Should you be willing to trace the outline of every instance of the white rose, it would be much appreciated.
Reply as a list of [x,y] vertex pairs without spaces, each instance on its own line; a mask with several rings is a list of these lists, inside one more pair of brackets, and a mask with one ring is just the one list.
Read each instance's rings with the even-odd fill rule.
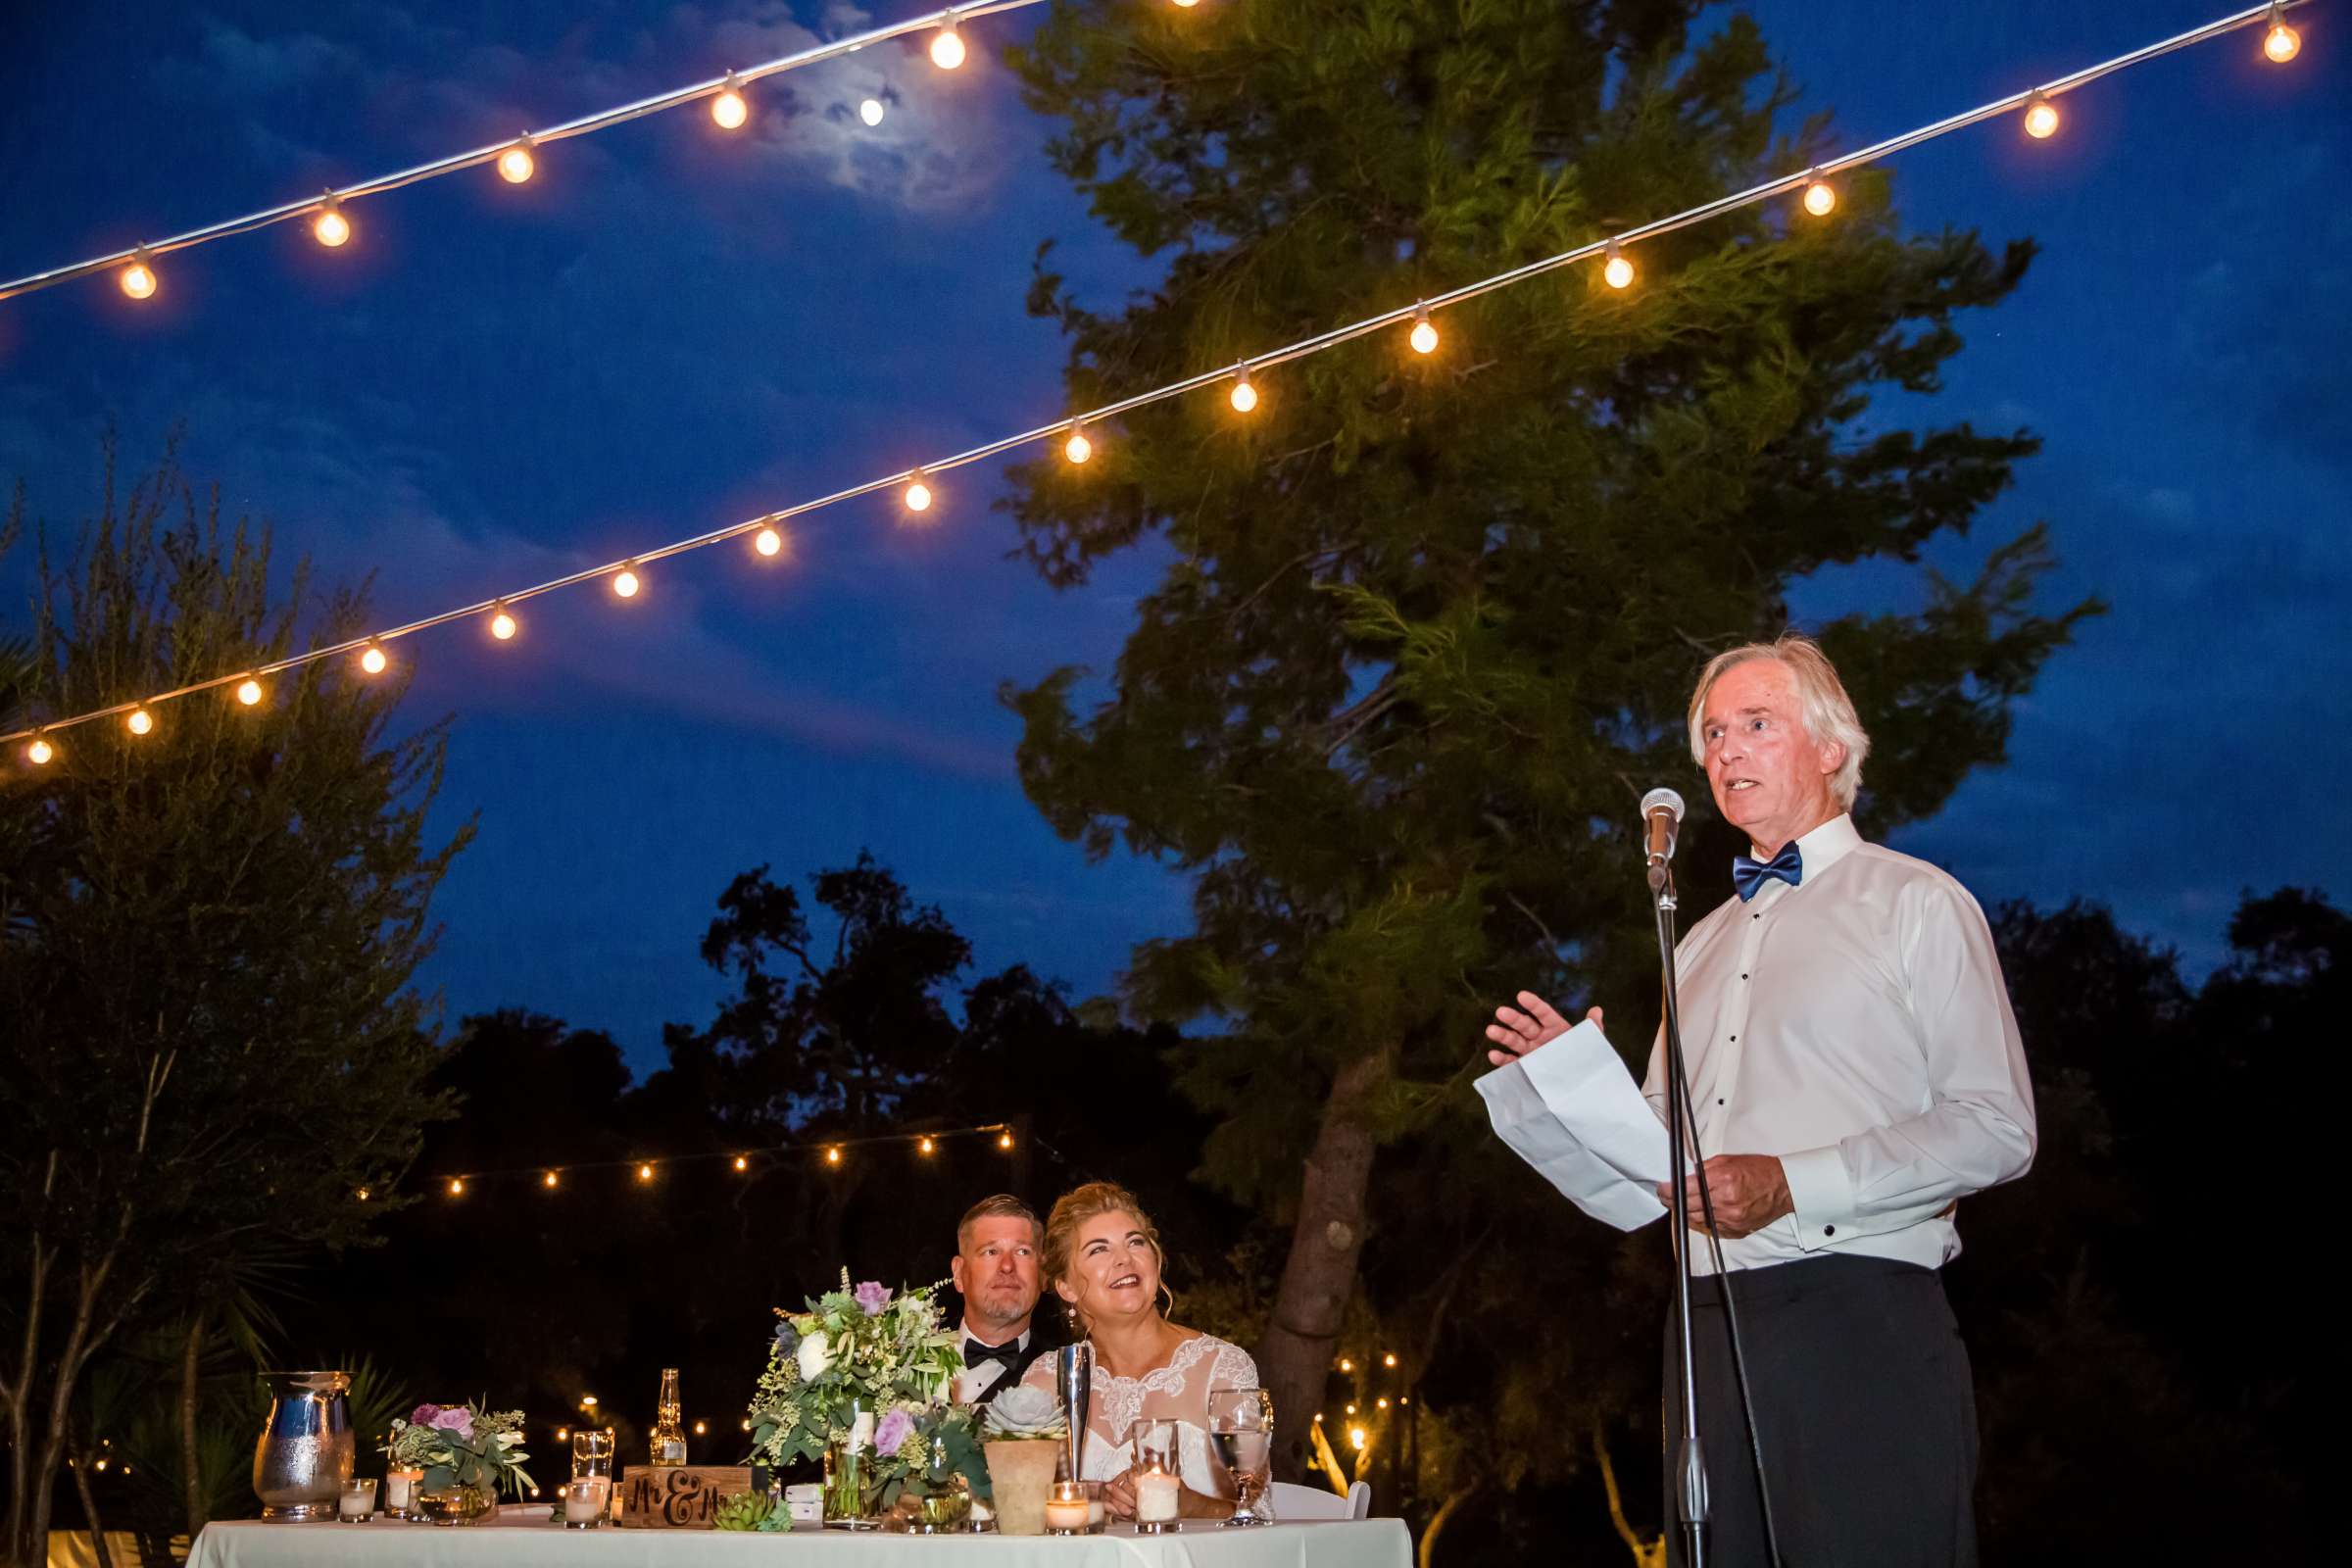
[[822,1330],[816,1330],[804,1337],[797,1346],[796,1356],[798,1369],[803,1382],[813,1382],[830,1368],[833,1360],[826,1335]]

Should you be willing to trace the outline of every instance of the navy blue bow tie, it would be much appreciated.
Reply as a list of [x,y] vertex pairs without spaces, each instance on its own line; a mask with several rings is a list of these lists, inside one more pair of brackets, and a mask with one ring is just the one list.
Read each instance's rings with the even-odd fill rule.
[[1803,868],[1800,851],[1796,843],[1792,841],[1784,846],[1770,861],[1759,861],[1745,854],[1736,855],[1733,865],[1734,883],[1742,902],[1751,900],[1766,879],[1778,877],[1793,887],[1801,882]]

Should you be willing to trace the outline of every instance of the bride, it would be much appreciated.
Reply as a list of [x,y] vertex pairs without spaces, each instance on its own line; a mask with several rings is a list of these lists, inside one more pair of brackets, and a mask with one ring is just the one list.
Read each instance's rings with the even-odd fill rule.
[[[1082,1479],[1103,1481],[1103,1500],[1112,1516],[1129,1520],[1136,1513],[1129,1433],[1139,1420],[1176,1421],[1181,1476],[1180,1511],[1184,1518],[1223,1518],[1233,1513],[1233,1481],[1212,1457],[1206,1438],[1210,1390],[1257,1387],[1253,1359],[1236,1345],[1168,1322],[1161,1309],[1163,1254],[1156,1229],[1132,1194],[1112,1183],[1096,1182],[1075,1189],[1055,1202],[1046,1226],[1044,1275],[1073,1313],[1093,1350],[1092,1390],[1083,1446]],[[1051,1356],[1030,1366],[1023,1383],[1053,1392],[1054,1371]]]

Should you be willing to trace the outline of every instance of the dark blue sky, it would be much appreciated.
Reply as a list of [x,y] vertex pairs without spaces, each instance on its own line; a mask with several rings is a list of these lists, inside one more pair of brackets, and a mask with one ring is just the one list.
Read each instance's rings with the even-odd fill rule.
[[[186,464],[337,577],[373,571],[387,623],[747,516],[1050,418],[1060,410],[1058,338],[1021,310],[1037,242],[1099,303],[1150,274],[1094,231],[992,56],[1018,21],[975,24],[972,65],[948,76],[900,44],[790,76],[758,94],[754,129],[730,138],[689,110],[549,149],[524,188],[476,172],[356,206],[356,241],[327,254],[294,224],[167,259],[160,297],[138,308],[99,281],[0,305],[0,465],[56,522],[87,511],[110,419],[142,456],[184,419]],[[1942,565],[1957,575],[2033,518],[2049,518],[2064,562],[2050,603],[2094,591],[2114,603],[2019,710],[2012,759],[1899,842],[1955,868],[1984,898],[2089,895],[2207,965],[2239,891],[2297,880],[2352,895],[2352,839],[2333,780],[2349,760],[2352,583],[2352,212],[2346,8],[2319,5],[2294,67],[2261,64],[2251,32],[2142,68],[2068,99],[2062,135],[2032,145],[2006,121],[1901,156],[1894,194],[1910,224],[2036,237],[2045,253],[2010,304],[1963,324],[1971,342],[1924,416],[2037,430],[2047,448]],[[947,477],[937,526],[908,531],[880,500],[819,514],[781,567],[732,546],[658,565],[632,606],[593,588],[535,602],[513,647],[462,626],[412,642],[414,716],[457,715],[444,805],[482,823],[437,904],[449,930],[428,976],[459,1014],[513,1003],[612,1031],[647,1064],[664,1019],[703,1020],[720,989],[693,954],[719,889],[754,862],[794,878],[870,848],[975,939],[980,971],[1022,959],[1089,994],[1105,988],[1134,941],[1184,927],[1184,886],[1132,861],[1087,866],[1024,803],[996,688],[1068,662],[1107,664],[1158,562],[1149,551],[1059,596],[1012,561],[993,468]],[[860,24],[848,6],[218,2],[202,6],[45,7],[0,52],[0,272],[12,276],[697,79]],[[1875,139],[2220,14],[2224,0],[1915,5],[1779,0],[1753,7],[1790,74],[1850,144]],[[1812,616],[1915,591],[1884,571],[1806,584],[1798,607]],[[886,86],[899,98],[879,131],[857,124],[848,106]]]

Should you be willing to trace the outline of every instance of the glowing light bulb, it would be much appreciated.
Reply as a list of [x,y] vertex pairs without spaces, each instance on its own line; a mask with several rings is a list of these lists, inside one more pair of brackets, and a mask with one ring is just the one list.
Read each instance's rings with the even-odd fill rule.
[[490,623],[490,631],[494,638],[502,641],[514,639],[519,624],[506,607],[500,605],[494,611]]
[[2264,53],[2271,62],[2282,64],[2293,60],[2299,52],[2301,39],[2298,30],[2283,20],[2275,5],[2263,43]]
[[2037,139],[2045,139],[2054,134],[2059,127],[2060,116],[2056,106],[2046,98],[2036,94],[2025,112],[2024,126],[2029,135]]
[[248,707],[257,706],[263,699],[263,689],[258,680],[248,678],[236,688],[236,699],[241,704]]
[[703,1435],[707,1435],[707,1423],[699,1419],[694,1425],[694,1433],[699,1436]]
[[921,514],[930,508],[934,499],[934,494],[924,475],[918,470],[904,492],[904,504],[909,512]]
[[1629,286],[1635,279],[1635,270],[1630,260],[1623,255],[1616,242],[1612,240],[1608,246],[1603,268],[1603,277],[1608,286],[1621,290]]
[[830,1165],[838,1165],[842,1158],[842,1152],[839,1146],[827,1148],[825,1155],[826,1162]]
[[1198,4],[1200,0],[1173,0],[1173,2],[1178,8],[1187,9],[1192,8]]
[[381,673],[388,667],[388,657],[380,646],[371,643],[363,652],[360,659],[360,665],[366,673],[372,675]]
[[966,48],[957,31],[955,19],[951,16],[934,36],[929,47],[930,58],[938,69],[951,71],[960,67],[966,59]]
[[453,1197],[462,1196],[465,1190],[465,1180],[461,1177],[452,1177],[449,1182],[447,1188],[449,1195]]
[[125,722],[130,734],[144,736],[152,731],[154,723],[152,715],[144,707],[133,710],[127,716]]
[[1351,1373],[1353,1369],[1352,1359],[1343,1357],[1339,1364],[1339,1370],[1345,1373]]
[[1433,353],[1439,345],[1439,334],[1430,318],[1426,306],[1416,309],[1414,323],[1408,336],[1409,344],[1415,352],[1425,355]]
[[863,123],[869,127],[878,126],[885,115],[885,105],[879,99],[865,98],[858,107],[858,115]]
[[133,300],[146,300],[156,293],[158,286],[158,276],[146,260],[144,251],[119,273],[120,286],[124,294]]
[[624,599],[635,597],[643,584],[632,564],[621,567],[612,579],[612,590],[617,596]]
[[47,739],[37,736],[30,741],[25,750],[27,760],[34,765],[47,765],[56,756],[55,748]]
[[566,1441],[569,1437],[569,1428],[566,1426],[562,1426],[557,1429],[556,1436],[559,1441]]
[[530,179],[535,172],[535,159],[530,138],[526,136],[501,154],[496,164],[501,176],[510,183],[520,184]]
[[740,1173],[748,1168],[748,1160],[746,1156],[739,1154],[733,1158],[733,1168]]
[[353,231],[350,221],[343,216],[335,199],[331,195],[325,199],[318,217],[314,220],[313,232],[318,243],[329,248],[338,248],[349,240]]
[[731,130],[741,128],[749,120],[749,107],[740,85],[730,76],[728,85],[712,99],[710,112],[713,122],[721,128]]
[[772,524],[760,528],[755,535],[754,546],[757,552],[763,557],[774,557],[780,554],[784,547],[784,537],[781,531]]
[[1351,1445],[1355,1449],[1360,1450],[1364,1448],[1368,1440],[1368,1435],[1362,1427],[1351,1428],[1349,1434]]
[[559,1186],[559,1176],[557,1171],[549,1170],[543,1174],[543,1186],[551,1190]]
[[926,1156],[934,1152],[935,1144],[932,1138],[925,1136],[919,1141],[918,1152]]
[[1009,1131],[1001,1132],[998,1142],[998,1147],[1002,1150],[1009,1151],[1014,1147],[1014,1141],[1012,1135]]
[[1242,367],[1237,370],[1236,381],[1229,395],[1232,407],[1238,412],[1250,413],[1258,406],[1258,394],[1251,381],[1247,367]]
[[1820,178],[1813,178],[1806,186],[1803,193],[1802,204],[1806,212],[1816,217],[1826,216],[1835,209],[1838,197],[1835,187]]
[[356,1190],[356,1197],[359,1201],[368,1201],[370,1197],[370,1190],[363,1187]]
[[1094,449],[1091,439],[1086,435],[1083,425],[1077,425],[1072,428],[1064,447],[1065,458],[1073,465],[1083,465],[1091,459]]
[[1394,1352],[1390,1352],[1384,1355],[1384,1365],[1389,1368],[1395,1368],[1397,1364],[1397,1358]]
[[637,1179],[642,1183],[651,1181],[654,1176],[654,1166],[650,1163],[641,1163],[637,1169]]

